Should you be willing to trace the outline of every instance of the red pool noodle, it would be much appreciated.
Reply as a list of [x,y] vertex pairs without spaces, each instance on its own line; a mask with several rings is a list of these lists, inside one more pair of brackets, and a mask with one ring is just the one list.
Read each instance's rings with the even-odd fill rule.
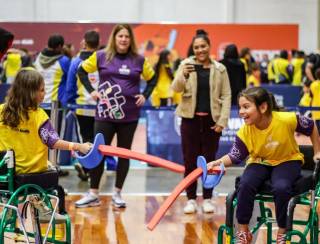
[[105,145],[100,145],[99,147],[99,151],[104,155],[115,156],[123,158],[140,160],[141,161],[145,162],[154,166],[157,166],[165,168],[174,172],[180,173],[184,173],[185,169],[185,167],[176,163],[154,156],[140,153],[136,152],[126,149],[118,147],[111,146]]
[[175,188],[170,195],[161,206],[155,214],[150,221],[147,226],[148,229],[152,231],[156,226],[169,208],[180,194],[183,191],[190,185],[195,181],[197,180],[199,176],[201,176],[203,171],[202,168],[198,168],[193,171],[180,182]]

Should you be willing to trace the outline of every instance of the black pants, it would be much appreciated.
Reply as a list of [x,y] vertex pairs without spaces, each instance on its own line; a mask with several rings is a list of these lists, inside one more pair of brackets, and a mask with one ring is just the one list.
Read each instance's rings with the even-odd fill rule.
[[[117,135],[117,146],[122,148],[131,149],[134,134],[137,127],[138,121],[131,122],[125,123],[119,123],[109,122],[95,121],[94,128],[95,134],[102,133],[104,137],[106,145],[110,145],[115,134]],[[116,178],[115,187],[122,189],[123,185],[129,169],[129,159],[119,158],[118,163],[116,174]],[[99,185],[104,169],[104,164],[105,158],[104,158],[97,167],[90,170],[89,172],[91,181],[90,182],[90,189],[98,189]]]
[[[206,116],[196,116],[192,119],[182,119],[181,130],[182,149],[185,167],[185,171],[184,175],[185,177],[197,168],[197,157],[201,155],[204,156],[207,162],[214,160],[218,149],[219,141],[221,133],[217,133],[211,128],[215,123],[210,115]],[[186,189],[188,199],[196,199],[197,183],[195,182]],[[212,193],[213,189],[207,189],[203,188],[203,199],[209,199],[212,197]]]
[[251,218],[254,204],[254,199],[260,187],[266,180],[271,179],[272,191],[274,197],[276,217],[277,223],[280,228],[286,228],[286,214],[288,203],[293,194],[293,185],[300,175],[301,169],[301,161],[288,161],[275,166],[270,166],[254,163],[248,165],[245,169],[240,181],[237,194],[238,204],[236,215],[239,224],[248,224]]
[[[79,124],[80,128],[80,132],[83,142],[89,142],[93,143],[94,139],[94,117],[91,116],[77,115],[77,117]],[[86,174],[90,170],[84,167],[83,167],[83,169],[85,172]]]

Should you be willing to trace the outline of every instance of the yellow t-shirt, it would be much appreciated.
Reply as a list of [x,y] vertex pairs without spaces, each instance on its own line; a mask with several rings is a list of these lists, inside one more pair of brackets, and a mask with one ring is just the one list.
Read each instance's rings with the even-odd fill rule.
[[[15,153],[16,168],[15,170],[17,174],[32,173],[38,173],[46,171],[48,168],[47,160],[48,162],[48,148],[41,140],[39,133],[39,129],[43,123],[47,121],[48,117],[44,110],[39,107],[36,111],[30,110],[29,115],[29,120],[21,122],[17,129],[13,129],[7,126],[0,122],[0,151],[5,151],[11,149],[13,149]],[[3,103],[0,107],[0,115],[2,111],[4,106]]]
[[253,163],[257,163],[274,166],[287,161],[298,160],[303,161],[303,154],[299,152],[299,149],[294,137],[294,133],[297,126],[297,120],[295,112],[272,112],[272,120],[268,128],[262,130],[258,129],[253,125],[248,125],[244,124],[237,133],[238,136],[246,146],[249,153],[249,157],[247,160],[247,164]]
[[4,63],[4,67],[6,78],[7,78],[6,83],[12,84],[16,75],[21,68],[22,63],[21,59],[21,55],[17,53],[10,53],[7,55],[7,59]]
[[300,106],[308,107],[311,106],[312,98],[310,95],[310,93],[304,93],[304,94],[301,99],[299,103]]
[[158,78],[156,86],[153,91],[151,97],[151,101],[153,106],[160,106],[160,99],[172,98],[173,96],[173,91],[171,88],[172,78],[168,75],[167,70],[167,68],[171,68],[169,64],[162,64],[160,67],[159,71]]
[[260,81],[252,74],[248,77],[247,82],[247,87],[252,86],[256,87],[259,86],[260,86]]
[[[311,105],[313,107],[320,107],[320,80],[317,80],[311,83],[313,84],[310,85],[310,89],[312,93],[313,97]],[[313,111],[312,114],[312,118],[315,120],[320,120],[320,111]]]
[[299,86],[301,85],[302,79],[302,66],[305,61],[304,58],[294,58],[291,63],[292,63],[294,69],[292,85]]

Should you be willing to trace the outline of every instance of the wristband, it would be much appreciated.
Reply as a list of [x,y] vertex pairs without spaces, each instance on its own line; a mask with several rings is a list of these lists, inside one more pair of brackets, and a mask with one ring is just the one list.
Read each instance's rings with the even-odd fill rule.
[[74,143],[72,141],[70,144],[69,142],[68,148],[70,151],[74,150]]

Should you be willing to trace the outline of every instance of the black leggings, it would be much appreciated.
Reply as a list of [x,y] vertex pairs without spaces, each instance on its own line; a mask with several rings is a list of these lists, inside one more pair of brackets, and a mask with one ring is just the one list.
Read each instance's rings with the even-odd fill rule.
[[[123,123],[105,122],[99,121],[95,121],[94,128],[95,134],[100,133],[104,134],[105,144],[110,145],[115,134],[117,134],[117,146],[122,148],[131,149],[134,134],[137,127],[138,121]],[[129,169],[129,159],[119,158],[118,163],[116,174],[116,178],[115,187],[121,189],[122,189],[123,185]],[[90,189],[98,189],[101,178],[104,171],[105,159],[104,157],[103,159],[97,167],[92,169],[89,171],[90,177]]]
[[[80,131],[83,143],[88,142],[89,142],[93,143],[94,139],[94,117],[90,116],[77,115],[77,118],[79,123]],[[83,169],[85,172],[86,174],[90,170],[84,167],[83,167]]]

